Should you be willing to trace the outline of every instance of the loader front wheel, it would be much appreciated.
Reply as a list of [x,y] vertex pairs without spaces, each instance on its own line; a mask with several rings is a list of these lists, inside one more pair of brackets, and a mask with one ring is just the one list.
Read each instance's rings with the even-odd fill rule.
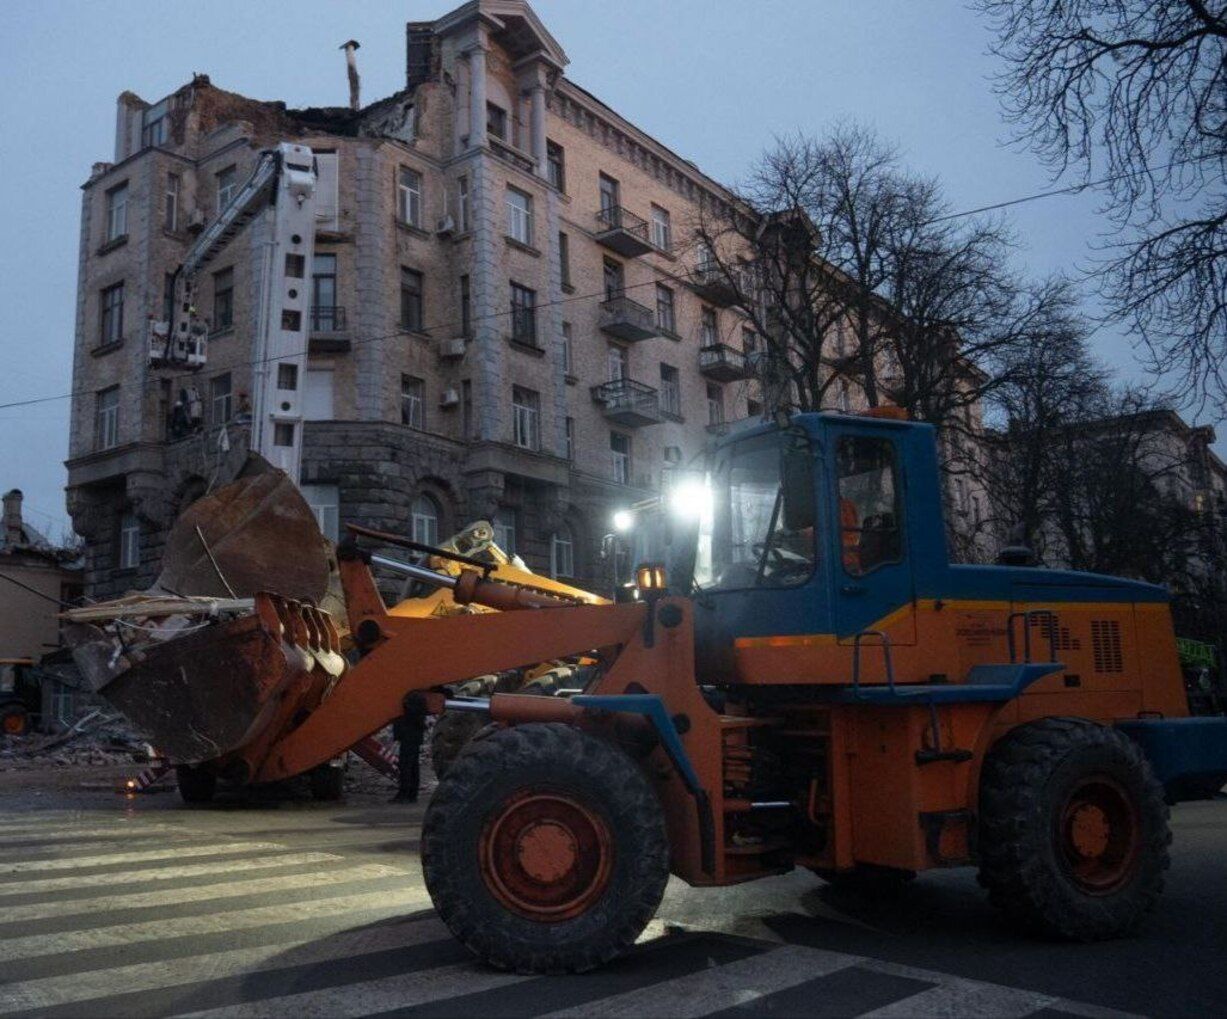
[[198,766],[180,765],[175,768],[178,787],[181,798],[186,804],[210,803],[215,795],[217,778],[215,773],[210,767]]
[[1163,790],[1136,744],[1119,731],[1080,718],[1047,718],[1016,727],[991,748],[981,779],[979,835],[980,883],[988,889],[991,901],[1023,926],[1044,934],[1077,941],[1093,941],[1122,936],[1132,931],[1152,909],[1162,888],[1171,838]]
[[669,854],[662,807],[649,782],[627,754],[594,736],[562,724],[530,724],[500,730],[467,746],[438,785],[423,822],[422,853],[425,881],[437,911],[454,935],[487,964],[522,973],[582,972],[603,964],[629,948],[653,916],[667,883]]

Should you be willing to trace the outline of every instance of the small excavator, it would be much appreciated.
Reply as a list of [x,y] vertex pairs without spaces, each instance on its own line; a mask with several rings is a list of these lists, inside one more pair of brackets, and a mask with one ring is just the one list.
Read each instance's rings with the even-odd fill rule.
[[[725,886],[803,867],[837,883],[903,882],[928,869],[975,866],[992,902],[1021,925],[1060,938],[1086,941],[1127,935],[1155,907],[1169,860],[1169,803],[1210,793],[1227,781],[1227,716],[1190,714],[1166,590],[1134,580],[1025,566],[956,565],[948,562],[933,428],[872,413],[806,413],[727,434],[669,528],[668,556],[636,565],[633,597],[606,604],[497,572],[491,562],[352,526],[334,561],[335,581],[275,590],[271,577],[241,606],[201,615],[179,636],[104,660],[100,692],[119,691],[146,727],[190,733],[196,760],[236,781],[270,781],[315,769],[404,713],[474,712],[489,720],[447,769],[426,811],[422,840],[423,873],[436,910],[457,938],[488,964],[527,973],[576,972],[598,967],[631,946],[655,913],[670,873],[695,886]],[[550,697],[498,691],[482,697],[456,696],[455,685],[477,676],[583,658],[583,685]],[[495,609],[425,617],[386,608],[371,567],[387,567],[461,605]],[[416,564],[386,555],[398,543],[432,557]],[[305,554],[301,542],[261,561],[295,563]],[[224,545],[224,534],[201,526],[200,546]]]

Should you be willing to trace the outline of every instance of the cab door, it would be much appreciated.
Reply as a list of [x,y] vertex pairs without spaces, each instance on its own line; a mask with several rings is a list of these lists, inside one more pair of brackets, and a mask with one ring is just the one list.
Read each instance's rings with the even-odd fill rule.
[[851,644],[858,633],[868,630],[885,631],[892,645],[916,643],[915,594],[913,566],[907,543],[906,484],[900,443],[890,430],[847,425],[832,427],[828,518],[834,523],[828,530],[832,557],[832,600],[836,629],[840,643]]

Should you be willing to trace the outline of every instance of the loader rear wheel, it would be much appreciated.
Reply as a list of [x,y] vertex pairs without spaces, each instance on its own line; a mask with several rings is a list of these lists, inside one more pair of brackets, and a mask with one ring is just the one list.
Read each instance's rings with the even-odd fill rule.
[[1077,718],[1049,718],[1019,726],[1000,740],[989,753],[981,779],[979,838],[980,883],[988,889],[991,902],[1031,930],[1071,940],[1090,941],[1122,936],[1133,930],[1153,907],[1162,889],[1171,838],[1163,791],[1141,751],[1126,735],[1108,727]]
[[437,788],[423,821],[422,854],[425,881],[439,915],[460,941],[489,965],[522,973],[583,972],[605,963],[630,947],[655,913],[667,883],[669,855],[662,808],[651,785],[631,759],[614,746],[568,725],[529,724],[497,731],[467,746]]
[[175,768],[178,787],[182,799],[185,803],[194,804],[211,802],[216,791],[217,775],[211,768],[199,766],[180,765]]

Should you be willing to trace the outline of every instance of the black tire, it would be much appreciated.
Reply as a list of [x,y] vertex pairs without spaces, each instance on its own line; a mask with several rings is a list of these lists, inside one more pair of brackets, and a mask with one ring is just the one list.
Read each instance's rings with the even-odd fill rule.
[[211,768],[198,766],[180,765],[175,767],[177,782],[181,798],[187,804],[199,804],[211,802],[216,792],[217,776]]
[[[652,786],[628,756],[599,738],[562,724],[529,724],[497,731],[469,745],[439,785],[424,818],[422,845],[423,876],[437,911],[454,935],[485,963],[521,973],[548,974],[591,970],[629,948],[656,912],[669,876],[669,852],[662,808]],[[521,848],[542,828],[566,831],[570,847],[601,844],[600,852],[576,851],[563,872],[550,856],[550,879],[533,876]],[[510,829],[517,855],[497,867],[499,838]],[[545,915],[543,901],[558,889],[571,897],[556,915]],[[516,886],[530,890],[522,900],[499,889]],[[517,819],[536,808],[535,821],[516,829]],[[590,820],[601,837],[596,843],[585,838]],[[580,821],[564,820],[571,803]],[[604,875],[600,880],[586,880],[589,871]],[[532,881],[520,880],[527,871]]]
[[447,711],[436,719],[430,741],[431,764],[437,779],[441,780],[451,767],[458,756],[476,734],[490,722],[489,714],[483,712],[461,711]]
[[12,703],[0,707],[0,735],[9,736],[23,736],[27,734],[30,726],[29,715],[24,705]]
[[346,767],[342,766],[334,766],[330,764],[324,764],[313,769],[308,776],[310,792],[314,800],[324,802],[340,801],[344,795]]
[[981,884],[988,890],[991,902],[1029,930],[1069,940],[1092,941],[1124,936],[1134,930],[1155,904],[1163,886],[1171,838],[1163,792],[1142,752],[1128,737],[1114,729],[1078,718],[1047,718],[1016,727],[992,747],[982,772],[978,846]]

